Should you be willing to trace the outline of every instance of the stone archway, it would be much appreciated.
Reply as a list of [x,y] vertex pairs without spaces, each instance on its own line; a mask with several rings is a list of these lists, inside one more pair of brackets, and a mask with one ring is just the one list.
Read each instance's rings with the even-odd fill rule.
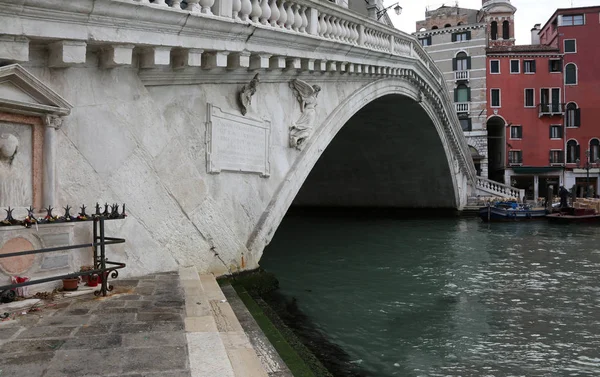
[[488,132],[488,173],[489,179],[502,183],[504,182],[504,173],[506,157],[506,147],[506,122],[504,118],[497,115],[489,117],[486,123],[486,127]]
[[257,224],[246,245],[247,249],[253,254],[252,259],[258,261],[264,248],[269,242],[294,199],[318,160],[337,134],[355,114],[370,104],[386,96],[396,96],[405,98],[417,106],[428,118],[443,152],[444,159],[441,163],[446,165],[442,168],[447,173],[448,183],[451,193],[451,197],[446,204],[455,208],[459,207],[466,201],[468,174],[460,170],[464,166],[470,166],[471,161],[461,161],[465,157],[453,148],[454,143],[448,139],[448,132],[445,128],[453,126],[442,123],[438,110],[423,98],[423,94],[412,82],[396,79],[385,79],[377,81],[362,88],[344,101],[323,121],[296,160],[283,182],[273,196],[266,210]]

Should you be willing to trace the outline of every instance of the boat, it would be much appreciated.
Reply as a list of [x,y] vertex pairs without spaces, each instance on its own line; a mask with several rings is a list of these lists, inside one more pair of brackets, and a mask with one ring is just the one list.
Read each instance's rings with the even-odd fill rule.
[[600,223],[600,214],[597,213],[595,209],[589,208],[561,208],[560,212],[549,214],[545,217],[549,222],[562,224],[579,223]]
[[534,208],[527,205],[522,205],[516,202],[500,202],[479,208],[479,217],[485,222],[495,222],[520,221],[538,219],[544,219],[548,213],[545,208]]

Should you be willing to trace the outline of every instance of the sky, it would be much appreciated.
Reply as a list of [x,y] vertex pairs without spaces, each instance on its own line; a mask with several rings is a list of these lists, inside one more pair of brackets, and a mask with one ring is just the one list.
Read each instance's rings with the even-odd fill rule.
[[[543,26],[557,8],[563,8],[578,7],[600,5],[600,0],[512,0],[511,3],[518,9],[515,15],[516,35],[516,44],[531,44],[531,35],[530,31],[537,22]],[[403,9],[401,15],[397,16],[392,8],[387,12],[396,28],[409,33],[415,32],[415,25],[416,21],[425,19],[425,9],[427,5],[434,9],[439,8],[442,4],[449,5],[455,5],[456,0],[399,0],[399,4]],[[459,7],[475,9],[480,9],[482,4],[482,0],[458,0]],[[383,0],[386,7],[395,3],[395,0]]]

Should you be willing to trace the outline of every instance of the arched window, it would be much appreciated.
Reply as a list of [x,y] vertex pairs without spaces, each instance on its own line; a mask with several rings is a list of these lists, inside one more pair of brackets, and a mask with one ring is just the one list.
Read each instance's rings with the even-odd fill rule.
[[462,22],[458,22],[457,25],[457,26],[461,26],[462,24]]
[[510,39],[510,32],[509,21],[503,21],[502,28],[503,39],[506,40]]
[[577,67],[574,63],[570,63],[565,66],[565,84],[568,85],[576,85],[577,83]]
[[569,127],[579,127],[580,125],[580,110],[575,103],[572,102],[567,104],[566,109],[566,126]]
[[452,27],[451,26],[451,24],[447,24],[443,27],[448,28]]
[[461,102],[461,103],[470,101],[470,88],[463,84],[461,84],[456,87],[455,92],[455,102]]
[[493,40],[497,40],[498,28],[497,22],[495,21],[494,20],[491,24],[491,39]]
[[595,138],[590,140],[590,162],[593,163],[597,162],[600,158],[600,141]]
[[433,25],[432,30],[434,30],[438,29],[438,26],[434,26]]
[[569,140],[567,143],[567,163],[577,163],[579,159],[579,146],[576,140]]
[[455,60],[456,62],[454,69],[456,71],[466,71],[466,70],[470,69],[469,59],[466,53],[464,52],[459,52],[456,56]]

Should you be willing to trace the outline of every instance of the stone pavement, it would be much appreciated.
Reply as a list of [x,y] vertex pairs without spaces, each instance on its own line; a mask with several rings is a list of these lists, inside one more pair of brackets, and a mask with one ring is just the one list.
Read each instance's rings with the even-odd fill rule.
[[137,279],[114,279],[115,291],[106,298],[89,295],[59,301],[56,305],[42,308],[0,323],[0,377],[69,377],[73,376],[184,377],[252,377],[283,376],[286,368],[268,343],[256,351],[212,274],[200,276],[194,268],[182,268],[179,272],[155,274]]

